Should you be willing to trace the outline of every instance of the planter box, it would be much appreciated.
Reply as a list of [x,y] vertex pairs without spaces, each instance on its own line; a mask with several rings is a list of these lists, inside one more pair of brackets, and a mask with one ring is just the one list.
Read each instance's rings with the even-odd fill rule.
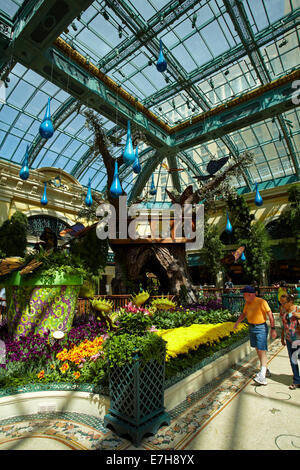
[[165,356],[162,357],[162,363],[159,363],[155,360],[151,360],[142,366],[140,359],[136,356],[133,362],[121,368],[115,367],[110,369],[110,404],[109,413],[104,418],[104,424],[119,435],[128,435],[136,447],[138,447],[144,435],[149,433],[154,435],[158,430],[162,424],[170,425],[170,416],[165,412],[164,401]]
[[42,275],[29,276],[21,276],[19,271],[12,273],[9,279],[5,281],[4,285],[5,287],[12,286],[28,287],[29,286],[55,286],[59,285],[72,286],[81,286],[83,283],[83,279],[82,275],[71,274],[61,273],[57,273],[52,277],[46,277]]
[[31,332],[42,334],[59,330],[64,332],[68,332],[72,325],[80,287],[83,283],[83,279],[81,275],[72,275],[60,273],[51,278],[40,275],[32,276],[28,278],[23,278],[19,272],[14,272],[11,276],[5,283],[7,311],[8,327],[10,334],[17,336],[25,335]]

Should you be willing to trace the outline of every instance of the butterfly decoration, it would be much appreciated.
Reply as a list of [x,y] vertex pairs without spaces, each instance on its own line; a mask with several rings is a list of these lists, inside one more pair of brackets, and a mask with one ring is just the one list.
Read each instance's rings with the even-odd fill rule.
[[168,167],[165,163],[163,163],[160,165],[170,173],[180,171],[184,171],[184,168],[172,168]]
[[58,234],[62,237],[67,237],[66,244],[68,244],[72,239],[76,238],[80,238],[85,235],[91,230],[96,227],[96,226],[98,222],[86,227],[82,224],[81,223],[77,223],[69,228],[63,230]]
[[62,237],[64,237],[68,235],[71,236],[76,236],[79,232],[85,228],[85,226],[84,225],[80,223],[76,223],[76,224],[66,229],[64,229],[58,234]]
[[221,263],[225,265],[229,265],[233,264],[238,261],[238,260],[242,255],[246,247],[242,246],[233,252],[229,254],[225,255],[225,257],[221,259]]
[[45,251],[52,249],[53,248],[57,248],[57,236],[49,227],[45,227],[40,237],[41,242],[39,242],[34,245],[34,249],[38,250],[41,246]]
[[172,202],[172,203],[177,204],[175,203],[182,205],[185,203],[189,203],[187,202],[188,198],[189,198],[193,196],[193,186],[191,185],[189,185],[180,196],[174,194],[168,190],[166,188],[165,190],[169,197]]
[[230,154],[229,156],[216,160],[211,160],[208,164],[206,168],[206,169],[209,174],[210,175],[199,175],[193,177],[199,181],[205,181],[209,179],[214,177],[215,173],[221,169],[228,161],[231,156]]

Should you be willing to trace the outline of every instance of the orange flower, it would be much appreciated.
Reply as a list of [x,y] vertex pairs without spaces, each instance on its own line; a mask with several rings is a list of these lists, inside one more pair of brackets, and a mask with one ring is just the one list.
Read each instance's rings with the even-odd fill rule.
[[75,379],[78,379],[80,376],[81,375],[80,372],[77,371],[73,373]]
[[64,373],[69,369],[69,365],[68,363],[64,363],[60,368],[61,372]]
[[60,352],[56,356],[58,360],[64,361],[68,360],[78,365],[82,362],[82,359],[91,357],[96,355],[102,347],[103,341],[104,341],[102,337],[97,337],[92,341],[86,339],[77,346],[72,346],[70,350],[64,349]]
[[46,371],[42,370],[37,374],[38,379],[40,379],[44,378],[45,374],[45,372]]

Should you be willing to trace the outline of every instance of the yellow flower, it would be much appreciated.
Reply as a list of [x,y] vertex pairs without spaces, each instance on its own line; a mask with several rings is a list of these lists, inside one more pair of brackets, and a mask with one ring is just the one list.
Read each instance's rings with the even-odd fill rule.
[[38,379],[40,379],[44,378],[45,374],[45,372],[46,371],[42,370],[37,374]]
[[73,373],[75,379],[78,379],[80,376],[80,372],[77,371]]
[[183,327],[166,330],[160,330],[156,333],[164,339],[167,343],[167,355],[166,359],[168,360],[172,357],[175,357],[179,354],[184,354],[193,349],[198,349],[199,346],[203,344],[212,344],[216,342],[220,342],[220,339],[227,337],[246,328],[246,325],[239,325],[235,331],[233,328],[235,323],[231,322],[224,322],[226,323],[210,324],[194,324],[189,327]]

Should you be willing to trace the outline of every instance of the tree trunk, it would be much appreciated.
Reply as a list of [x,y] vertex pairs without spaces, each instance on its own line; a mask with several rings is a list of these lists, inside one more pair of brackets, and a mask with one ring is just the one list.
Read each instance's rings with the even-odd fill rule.
[[127,293],[130,291],[137,291],[140,283],[144,286],[146,279],[146,273],[151,272],[156,275],[159,280],[163,293],[170,294],[179,295],[183,285],[186,289],[187,293],[187,299],[189,303],[197,302],[197,292],[193,285],[189,274],[184,243],[164,244],[154,243],[152,244],[139,244],[119,245],[113,244],[112,248],[115,254],[116,271],[113,286],[114,293]]

